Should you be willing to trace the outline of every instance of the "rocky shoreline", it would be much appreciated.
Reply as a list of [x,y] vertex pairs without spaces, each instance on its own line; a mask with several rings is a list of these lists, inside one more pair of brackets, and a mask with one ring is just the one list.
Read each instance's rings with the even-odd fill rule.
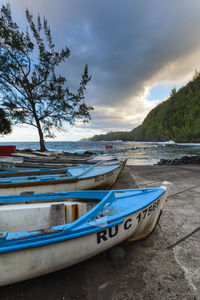
[[162,159],[155,165],[175,165],[192,164],[200,164],[200,156],[183,156],[182,158],[178,159],[179,158],[171,159]]

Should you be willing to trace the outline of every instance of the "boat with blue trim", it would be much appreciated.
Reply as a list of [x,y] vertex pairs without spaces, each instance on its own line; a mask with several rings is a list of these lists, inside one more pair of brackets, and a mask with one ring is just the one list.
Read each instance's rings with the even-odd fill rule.
[[[13,195],[23,193],[49,193],[69,190],[73,191],[76,190],[99,189],[103,189],[111,187],[115,182],[117,178],[122,171],[125,165],[126,160],[122,160],[115,162],[109,162],[101,161],[93,165],[87,165],[75,166],[57,170],[52,173],[52,170],[47,170],[47,173],[35,174],[30,175],[27,170],[22,171],[18,171],[18,175],[10,176],[4,178],[0,178],[0,195],[4,195],[6,194]],[[9,172],[12,174],[12,171]]]
[[152,232],[158,220],[166,199],[169,183],[164,182],[161,187],[138,189],[106,191],[77,191],[37,195],[0,196],[0,226],[1,230],[0,237],[0,286],[5,285],[43,275],[70,266],[102,252],[127,239],[136,240],[146,237]]

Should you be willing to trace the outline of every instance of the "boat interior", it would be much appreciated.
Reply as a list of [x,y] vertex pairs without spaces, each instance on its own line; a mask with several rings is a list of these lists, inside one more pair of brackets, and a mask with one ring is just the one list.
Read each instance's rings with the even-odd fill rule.
[[[90,221],[98,217],[119,215],[120,214],[126,214],[128,215],[134,211],[136,212],[149,205],[148,216],[159,206],[160,197],[166,192],[163,188],[150,188],[148,189],[140,189],[123,191],[85,191],[65,192],[44,194],[28,195],[22,195],[0,196],[0,236],[5,232],[11,233],[28,232],[38,230],[48,230],[55,226],[70,224],[91,211],[91,213],[89,217]],[[84,222],[88,221],[87,216]]]
[[41,230],[45,230],[58,225],[69,224],[75,221],[92,209],[99,201],[98,199],[89,199],[67,198],[65,199],[52,199],[48,201],[42,202],[38,201],[32,202],[26,201],[23,203],[18,204],[14,203],[5,205],[0,205],[0,232],[7,232],[12,233],[32,231],[40,229]]

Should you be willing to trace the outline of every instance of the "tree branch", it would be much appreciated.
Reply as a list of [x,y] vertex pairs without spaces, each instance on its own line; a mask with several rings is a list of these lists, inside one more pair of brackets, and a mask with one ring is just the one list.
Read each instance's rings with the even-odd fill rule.
[[24,98],[28,99],[26,95],[21,91],[20,90],[14,83],[5,78],[1,75],[0,74],[0,78],[1,78],[8,83],[14,87]]
[[29,71],[26,75],[21,65],[17,59],[10,51],[5,45],[0,42],[0,46],[8,53],[13,60],[15,60],[15,61],[21,70],[23,74],[23,75],[26,79],[27,77],[30,72],[30,59],[25,52],[24,53],[21,48],[20,51],[27,57],[29,64]]

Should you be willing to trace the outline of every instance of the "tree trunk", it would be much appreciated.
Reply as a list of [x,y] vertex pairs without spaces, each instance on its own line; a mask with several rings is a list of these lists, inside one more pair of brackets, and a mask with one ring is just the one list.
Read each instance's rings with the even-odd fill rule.
[[44,139],[41,139],[40,137],[40,151],[43,152],[47,151],[47,150],[44,143]]
[[30,101],[31,107],[32,105],[33,113],[35,120],[38,131],[40,142],[40,151],[43,152],[47,151],[47,150],[44,143],[44,137],[40,122],[40,120],[39,120],[37,115],[34,101]]
[[39,120],[36,120],[37,127],[39,135],[40,143],[40,151],[43,152],[47,151],[46,147],[45,146],[44,140],[44,136],[41,128]]

